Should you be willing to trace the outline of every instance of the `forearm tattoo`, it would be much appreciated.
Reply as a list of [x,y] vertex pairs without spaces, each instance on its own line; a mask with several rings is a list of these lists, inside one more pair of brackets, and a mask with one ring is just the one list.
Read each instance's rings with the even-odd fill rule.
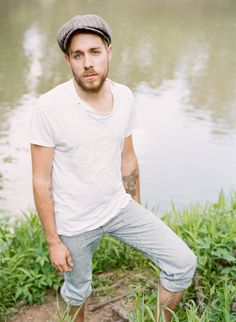
[[139,176],[136,172],[136,170],[133,170],[131,174],[126,176],[123,176],[122,178],[123,182],[126,192],[130,194],[133,198],[136,194],[136,184]]

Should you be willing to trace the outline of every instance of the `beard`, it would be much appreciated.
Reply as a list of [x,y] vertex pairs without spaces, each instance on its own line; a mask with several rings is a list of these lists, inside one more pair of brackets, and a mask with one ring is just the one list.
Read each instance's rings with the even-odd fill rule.
[[[106,80],[108,73],[109,69],[108,62],[107,65],[106,70],[102,73],[97,73],[92,69],[87,69],[82,76],[79,76],[72,70],[73,75],[75,80],[77,84],[84,92],[89,93],[98,93],[101,89],[102,88],[104,83]],[[84,76],[84,75],[89,74],[94,74],[92,73],[96,74],[96,79],[86,81],[86,79]]]

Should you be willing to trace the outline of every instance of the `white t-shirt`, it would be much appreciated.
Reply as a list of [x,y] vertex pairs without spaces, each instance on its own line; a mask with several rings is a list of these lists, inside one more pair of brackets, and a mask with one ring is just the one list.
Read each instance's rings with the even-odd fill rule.
[[124,190],[121,173],[121,156],[125,138],[132,134],[135,124],[134,100],[132,92],[125,86],[108,80],[113,96],[113,108],[111,112],[103,113],[97,111],[82,100],[77,94],[72,79],[62,84],[40,96],[33,111],[30,129],[30,142],[41,146],[54,148],[54,155],[52,171],[52,185],[56,226],[59,234],[70,236],[99,227],[118,213],[120,209],[126,206],[132,197]]

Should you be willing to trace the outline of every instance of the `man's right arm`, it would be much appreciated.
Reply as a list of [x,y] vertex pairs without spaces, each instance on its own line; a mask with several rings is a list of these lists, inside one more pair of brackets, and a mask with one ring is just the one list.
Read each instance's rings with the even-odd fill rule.
[[36,207],[43,227],[46,239],[48,244],[51,261],[54,266],[60,271],[63,272],[70,271],[73,265],[71,257],[69,252],[65,245],[61,241],[57,233],[56,228],[55,220],[53,199],[52,190],[52,181],[51,179],[52,165],[54,153],[54,149],[33,144],[31,144],[32,169],[33,173],[33,190],[35,202]]

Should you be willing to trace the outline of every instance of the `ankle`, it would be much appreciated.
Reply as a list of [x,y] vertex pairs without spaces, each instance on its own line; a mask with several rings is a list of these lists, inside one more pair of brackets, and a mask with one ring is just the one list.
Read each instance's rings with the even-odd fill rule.
[[75,318],[74,322],[84,322],[84,305],[80,306],[73,306],[71,307],[69,315],[73,318]]

